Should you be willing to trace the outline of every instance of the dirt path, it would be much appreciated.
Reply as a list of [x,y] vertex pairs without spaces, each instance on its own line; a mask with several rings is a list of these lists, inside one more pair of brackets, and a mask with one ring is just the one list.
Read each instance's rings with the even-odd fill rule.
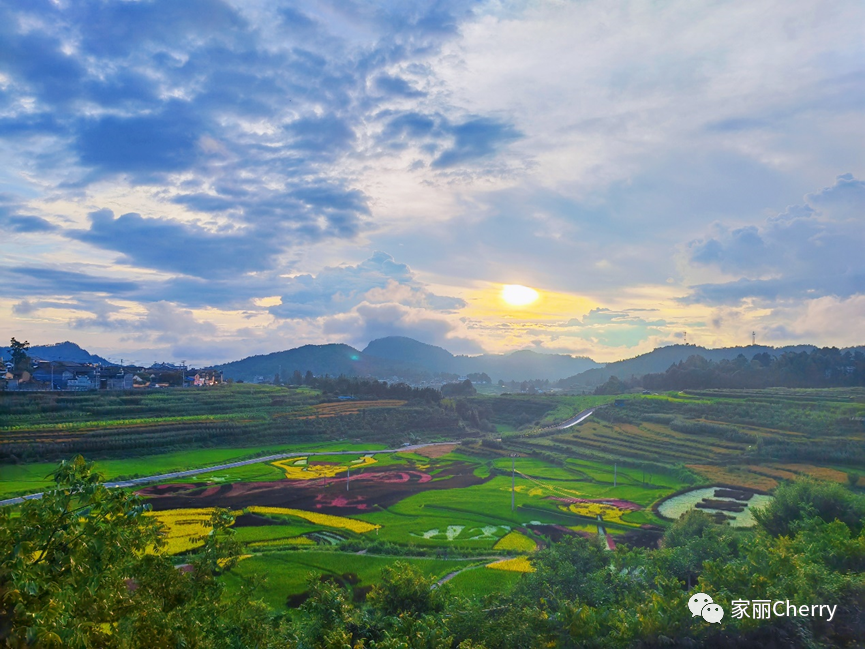
[[[446,583],[452,579],[459,574],[467,571],[485,567],[486,563],[481,565],[469,566],[449,573],[437,581],[433,586],[433,588],[439,587]],[[498,557],[496,558],[492,558],[491,561],[499,560],[503,557]]]

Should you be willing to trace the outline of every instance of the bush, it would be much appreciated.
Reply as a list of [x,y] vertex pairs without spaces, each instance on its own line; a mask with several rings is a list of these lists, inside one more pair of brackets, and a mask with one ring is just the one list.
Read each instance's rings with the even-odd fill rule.
[[855,535],[860,533],[865,525],[865,498],[851,492],[837,483],[815,481],[811,479],[801,479],[791,483],[782,484],[775,492],[773,501],[764,508],[754,510],[753,514],[758,524],[770,534],[774,536],[794,535],[805,524],[816,516],[829,524],[837,519],[847,525]]

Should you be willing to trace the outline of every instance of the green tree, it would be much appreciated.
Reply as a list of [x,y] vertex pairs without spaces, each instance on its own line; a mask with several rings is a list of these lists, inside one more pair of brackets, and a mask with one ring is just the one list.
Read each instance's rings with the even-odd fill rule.
[[808,479],[800,479],[794,482],[782,484],[775,492],[773,501],[764,508],[753,511],[758,524],[771,535],[776,536],[788,535],[795,532],[806,522],[815,517],[827,522],[839,520],[847,525],[855,533],[862,531],[865,524],[865,498],[850,491],[839,484]]
[[675,578],[684,582],[689,590],[701,573],[704,561],[736,556],[736,541],[729,528],[714,523],[711,517],[704,512],[695,509],[689,511],[667,529],[662,542],[662,548],[654,557],[661,573]]
[[368,601],[374,609],[386,615],[396,615],[409,613],[417,615],[441,611],[446,601],[446,588],[436,588],[434,580],[427,578],[411,564],[399,561],[383,569],[381,583],[375,586],[368,597]]
[[28,341],[20,342],[13,337],[11,338],[10,347],[11,358],[14,369],[19,370],[29,369],[30,365],[30,358],[27,352],[28,352],[30,345]]
[[218,512],[211,521],[214,528],[200,553],[190,559],[191,572],[176,570],[172,558],[159,552],[162,542],[157,520],[145,515],[148,508],[140,499],[119,489],[107,490],[101,483],[103,478],[80,456],[69,462],[62,462],[53,475],[55,486],[39,500],[26,500],[15,517],[8,507],[0,509],[0,638],[7,646],[70,647],[263,647],[274,645],[276,634],[264,605],[253,603],[249,591],[234,599],[225,599],[217,575],[231,567],[238,550],[228,527],[232,519],[225,511]]
[[558,603],[576,599],[594,606],[610,601],[614,594],[619,577],[609,569],[611,558],[603,549],[600,541],[595,536],[591,540],[580,537],[565,537],[561,542],[553,544],[538,554],[533,562],[536,572],[525,575],[516,588],[517,595],[534,603],[543,600],[555,608]]

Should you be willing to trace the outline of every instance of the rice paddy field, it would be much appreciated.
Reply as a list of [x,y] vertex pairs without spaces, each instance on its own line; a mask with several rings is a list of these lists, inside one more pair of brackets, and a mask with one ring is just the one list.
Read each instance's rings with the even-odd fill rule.
[[[282,443],[178,450],[134,457],[98,459],[97,466],[109,479],[203,467],[277,453],[293,453],[291,458],[268,460],[135,487],[164,527],[166,548],[181,563],[204,542],[213,510],[226,507],[234,515],[233,534],[243,547],[243,560],[223,579],[232,590],[253,578],[262,578],[261,597],[277,609],[300,605],[313,579],[335,580],[360,600],[378,580],[382,569],[399,558],[458,593],[471,598],[512,588],[531,567],[533,553],[568,536],[600,537],[608,549],[621,545],[654,547],[671,521],[690,509],[700,509],[740,531],[753,524],[752,511],[770,501],[773,490],[783,481],[806,477],[864,488],[865,390],[729,391],[630,396],[622,399],[591,397],[474,397],[473,407],[494,413],[499,398],[503,409],[489,420],[499,429],[494,440],[479,433],[447,444],[394,453],[391,439],[355,438],[352,426],[375,413],[398,413],[412,406],[404,402],[316,403],[312,393],[284,397],[265,388],[263,393],[271,420],[311,417],[325,432]],[[0,464],[0,495],[36,491],[47,486],[53,462]],[[603,406],[585,423],[561,431],[548,428],[555,415],[567,419],[586,407]],[[81,426],[62,429],[57,412],[48,412],[38,429],[50,435],[61,429],[80,433]],[[37,430],[21,413],[1,421],[19,430]],[[189,409],[185,417],[212,415],[200,404]],[[414,441],[443,441],[440,434],[415,435]],[[516,425],[522,403],[532,423]],[[146,415],[138,405],[124,422]]]

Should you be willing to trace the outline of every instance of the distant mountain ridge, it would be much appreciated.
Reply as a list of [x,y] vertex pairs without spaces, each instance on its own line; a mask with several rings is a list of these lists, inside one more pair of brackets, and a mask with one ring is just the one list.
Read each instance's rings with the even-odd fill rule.
[[786,352],[809,352],[817,348],[813,345],[795,345],[779,347],[756,345],[711,349],[695,345],[678,344],[659,348],[633,358],[609,363],[602,367],[588,370],[560,381],[558,385],[562,388],[588,387],[600,385],[614,375],[623,380],[633,377],[648,374],[664,372],[673,364],[687,360],[689,356],[698,355],[712,361],[731,360],[742,354],[750,360],[756,354],[767,353],[773,356],[778,356]]
[[521,351],[503,355],[455,356],[445,349],[405,337],[394,336],[371,341],[362,352],[347,345],[309,345],[284,351],[250,357],[218,366],[227,378],[250,380],[260,377],[271,380],[278,372],[284,381],[296,370],[304,373],[308,370],[316,374],[359,376],[371,376],[382,379],[424,380],[442,373],[461,375],[485,372],[495,381],[546,379],[554,381],[600,365],[589,358]]
[[[34,359],[46,361],[67,362],[86,364],[100,364],[106,366],[112,366],[116,364],[100,356],[91,354],[75,343],[69,341],[65,341],[60,343],[30,346],[27,354]],[[11,358],[11,349],[3,346],[0,350],[0,356],[5,359]]]

